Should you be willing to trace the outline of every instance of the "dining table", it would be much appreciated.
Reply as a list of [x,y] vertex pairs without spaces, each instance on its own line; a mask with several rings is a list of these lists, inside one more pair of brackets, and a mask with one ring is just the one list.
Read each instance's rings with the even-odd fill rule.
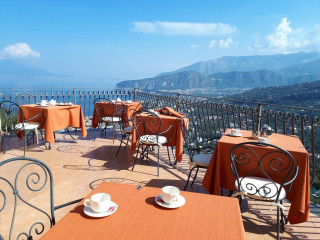
[[[109,116],[115,113],[109,111],[114,108],[103,107],[103,105],[110,104],[114,104],[107,101],[104,102],[98,102],[95,104],[95,108],[92,119],[92,127],[94,128],[98,127],[100,121],[99,116]],[[126,113],[125,111],[124,115],[122,119],[122,122],[127,123],[127,125],[128,125],[132,124],[127,120],[130,119],[135,111],[140,111],[141,109],[141,102],[135,101],[122,101],[122,102],[127,108]],[[97,114],[96,109],[99,109],[99,114]]]
[[[277,133],[273,133],[270,140],[270,144],[277,146],[289,152],[293,157],[295,161],[295,165],[299,167],[297,178],[293,182],[290,191],[287,192],[286,199],[290,201],[291,204],[288,215],[288,219],[291,224],[295,224],[304,222],[308,220],[309,216],[310,191],[309,172],[309,154],[297,136],[293,135],[285,135]],[[236,136],[231,136],[231,130],[228,129],[218,142],[216,146],[208,167],[202,182],[203,187],[211,194],[220,195],[221,188],[224,188],[233,191],[237,190],[235,185],[236,177],[231,170],[230,150],[235,145],[244,142],[253,142],[258,140],[251,138],[252,132],[247,130],[242,130],[240,135]],[[259,154],[263,155],[268,150],[261,146],[254,149]],[[276,172],[266,169],[265,168],[267,174],[273,177]],[[284,187],[287,191],[288,187]]]
[[[41,113],[44,117],[44,121],[42,127],[45,131],[44,137],[50,144],[55,142],[54,132],[60,130],[65,129],[68,127],[81,128],[81,133],[83,137],[86,137],[87,133],[85,122],[81,106],[73,104],[49,105],[42,106],[38,104],[30,104],[26,105],[21,105],[24,115],[24,119],[29,119]],[[32,121],[42,123],[42,119],[37,119],[37,118]],[[22,120],[18,120],[18,122]]]
[[[239,206],[237,199],[233,198],[190,192],[181,191],[180,194],[185,200],[185,204],[177,208],[168,208],[156,203],[156,198],[161,192],[161,188],[123,184],[107,182],[103,182],[94,189],[77,205],[60,220],[47,232],[43,235],[42,240],[69,240],[73,239],[82,240],[113,239],[195,239],[217,239],[221,240],[238,239],[245,239],[245,233]],[[99,217],[89,216],[85,213],[84,200],[89,198],[95,193],[109,193],[112,201],[117,204],[117,209],[111,215],[104,217]]]
[[[175,146],[175,157],[177,162],[181,162],[183,157],[183,140],[184,142],[183,134],[181,128],[181,118],[186,115],[177,112],[172,109],[166,106],[165,108],[154,111],[158,112],[161,120],[161,125],[160,132],[165,132],[171,125],[173,128],[173,132],[171,137],[171,130],[166,133],[162,135],[168,139],[172,139],[167,143],[163,145],[167,146]],[[132,135],[132,139],[131,150],[133,151],[136,149],[138,138],[137,130],[133,127]],[[147,122],[151,120],[149,119],[155,117],[147,112],[143,112],[140,116],[145,118]],[[145,129],[145,134],[154,134],[149,129]],[[155,131],[159,126],[149,126],[151,130]]]

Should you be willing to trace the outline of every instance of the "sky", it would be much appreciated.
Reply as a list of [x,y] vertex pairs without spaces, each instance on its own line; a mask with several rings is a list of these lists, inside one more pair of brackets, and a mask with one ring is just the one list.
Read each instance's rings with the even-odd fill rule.
[[100,77],[116,81],[152,77],[162,72],[172,71],[199,61],[205,61],[225,56],[241,56],[309,51],[320,51],[320,19],[319,15],[320,1],[314,0],[261,0],[257,1],[237,0],[220,1],[208,0],[126,0],[101,1],[61,0],[0,0],[0,60],[11,60],[54,73],[88,77]]

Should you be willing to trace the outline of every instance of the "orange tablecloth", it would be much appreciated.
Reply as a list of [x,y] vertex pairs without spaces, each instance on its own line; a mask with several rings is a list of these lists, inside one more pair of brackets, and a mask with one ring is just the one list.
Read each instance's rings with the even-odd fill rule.
[[[294,180],[291,191],[287,192],[287,199],[292,203],[289,211],[288,218],[291,224],[299,223],[307,221],[309,216],[310,187],[309,178],[309,158],[306,150],[297,136],[291,136],[273,133],[270,143],[286,150],[291,153],[295,160],[295,164],[300,168],[296,179]],[[235,183],[236,178],[233,174],[230,167],[230,157],[229,159],[230,150],[234,145],[242,142],[253,141],[256,141],[251,138],[251,131],[242,131],[242,137],[232,137],[227,134],[231,132],[229,128],[225,134],[218,142],[203,180],[202,184],[208,192],[218,195],[220,194],[220,187],[221,187],[231,190],[236,190]],[[258,149],[258,152],[262,153],[263,149]],[[268,172],[267,172],[269,174],[273,174]]]
[[65,216],[51,229],[40,239],[45,240],[68,240],[75,239],[80,240],[119,239],[217,239],[221,240],[238,239],[245,239],[245,234],[238,202],[237,199],[190,192],[181,192],[181,195],[185,197],[186,201],[185,205],[180,208],[174,209],[166,209],[155,204],[155,197],[161,192],[161,188],[143,187],[137,191],[137,186],[103,182],[85,198],[89,198],[92,194],[100,192],[108,192],[111,196],[111,200],[118,204],[118,210],[113,214],[107,217],[101,218],[93,218],[86,216],[83,212],[83,201],[79,204]]
[[81,128],[82,137],[86,137],[87,133],[84,118],[81,107],[80,105],[62,106],[52,106],[44,107],[38,106],[34,104],[29,105],[22,105],[21,107],[23,110],[25,119],[29,119],[38,114],[43,114],[45,119],[44,126],[43,124],[42,129],[45,129],[45,133],[44,137],[48,142],[53,143],[55,142],[54,137],[54,131],[62,130],[68,127],[68,126],[76,128]]
[[[173,125],[173,133],[170,143],[169,141],[166,145],[170,146],[174,146],[176,147],[176,151],[175,156],[177,161],[180,162],[182,161],[183,153],[183,137],[181,129],[181,118],[179,117],[160,114],[161,122],[161,127],[160,132],[167,130],[169,126]],[[138,140],[138,135],[135,128],[133,128],[132,137],[132,142],[131,149],[132,151],[136,149],[136,145]],[[154,117],[147,114],[149,113],[142,113],[141,116],[143,116],[147,118],[151,118]],[[163,135],[169,139],[171,134],[171,130],[165,134]],[[148,132],[144,133],[148,135]]]
[[[122,102],[127,106],[127,112],[122,120],[123,122],[127,121],[131,117],[134,112],[133,110],[139,111],[140,109],[141,111],[141,103],[139,102],[134,102],[128,103],[125,101]],[[94,110],[92,121],[92,127],[94,128],[98,127],[99,121],[100,121],[97,113]],[[102,111],[106,110],[103,108],[99,108],[102,104],[111,104],[107,102],[97,102],[95,107],[99,107],[98,108]],[[111,115],[114,113],[101,112],[101,115]]]

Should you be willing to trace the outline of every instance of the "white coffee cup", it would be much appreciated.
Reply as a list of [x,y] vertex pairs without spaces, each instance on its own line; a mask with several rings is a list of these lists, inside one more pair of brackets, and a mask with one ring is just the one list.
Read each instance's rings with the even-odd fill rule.
[[258,137],[258,142],[267,143],[269,143],[269,139],[265,137]]
[[231,134],[234,135],[241,135],[241,130],[239,129],[231,129]]
[[109,208],[111,201],[111,197],[109,194],[105,193],[99,193],[92,195],[90,199],[86,199],[84,202],[84,206],[89,207],[94,211],[97,212],[101,212],[105,211]]
[[41,100],[40,103],[41,106],[44,106],[48,104],[47,100]]
[[121,100],[122,99],[118,98],[117,97],[116,102],[121,102]]
[[167,203],[172,203],[178,201],[178,197],[180,193],[180,189],[174,186],[166,186],[162,188],[162,200]]
[[132,101],[131,100],[127,100],[127,103],[132,103]]

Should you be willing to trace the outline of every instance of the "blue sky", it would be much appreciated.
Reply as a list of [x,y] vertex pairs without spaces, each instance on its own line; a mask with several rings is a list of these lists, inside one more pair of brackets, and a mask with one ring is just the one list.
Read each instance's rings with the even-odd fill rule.
[[130,0],[103,1],[57,0],[53,1],[13,0],[0,0],[0,60],[8,59],[46,70],[55,73],[93,77],[103,77],[115,80],[137,79],[155,76],[162,72],[174,70],[199,61],[203,61],[225,56],[234,56],[296,52],[301,51],[320,51],[320,19],[319,15],[320,1],[314,0],[294,0],[242,1],[234,0],[224,1],[186,0],[176,1]]

